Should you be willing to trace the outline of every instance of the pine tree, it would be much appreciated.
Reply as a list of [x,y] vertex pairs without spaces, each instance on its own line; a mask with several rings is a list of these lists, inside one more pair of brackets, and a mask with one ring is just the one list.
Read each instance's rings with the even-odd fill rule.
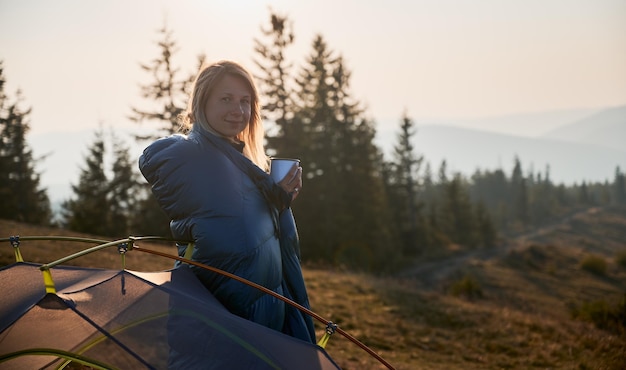
[[556,202],[554,186],[550,180],[549,166],[547,166],[544,175],[538,174],[535,185],[529,189],[529,216],[533,226],[540,226],[552,217],[558,213],[558,207]]
[[339,225],[346,223],[337,221],[337,213],[344,213],[342,201],[343,191],[337,169],[333,167],[339,164],[335,153],[330,131],[335,119],[330,103],[328,82],[332,78],[329,70],[335,61],[322,38],[318,36],[315,40],[312,53],[307,57],[306,63],[297,81],[299,87],[297,109],[295,120],[302,126],[307,142],[300,142],[302,165],[306,169],[304,183],[306,195],[300,196],[295,207],[304,211],[299,218],[303,249],[317,257],[332,262],[334,252],[344,237],[340,235]]
[[[441,204],[439,216],[439,224],[442,230],[452,242],[471,247],[476,246],[477,242],[475,215],[472,205],[470,201],[466,183],[460,174],[456,173],[451,180],[440,182],[442,194]],[[445,172],[440,173],[445,175]]]
[[602,184],[599,196],[600,202],[603,205],[607,205],[611,203],[611,188],[607,179],[603,184]]
[[439,195],[440,190],[438,185],[434,181],[431,166],[429,162],[426,162],[422,178],[422,193],[421,202],[423,202],[425,229],[425,235],[426,239],[425,244],[428,250],[425,252],[435,251],[441,247],[447,245],[450,241],[441,230],[438,219],[440,218],[438,209],[440,206],[441,197]]
[[[158,31],[161,38],[157,43],[160,50],[160,55],[152,60],[149,64],[140,64],[141,68],[152,76],[152,82],[140,86],[142,96],[153,108],[144,109],[132,107],[132,115],[128,118],[137,123],[150,122],[157,125],[156,133],[135,136],[138,141],[153,140],[159,137],[175,133],[180,131],[179,115],[184,111],[191,86],[195,77],[195,73],[181,78],[179,76],[180,70],[173,65],[172,57],[179,50],[171,32],[166,25]],[[202,55],[199,60],[205,60]]]
[[[180,70],[173,65],[172,59],[177,50],[177,45],[170,30],[165,26],[158,31],[161,39],[157,44],[160,50],[159,56],[153,59],[150,64],[141,64],[141,68],[152,76],[152,82],[141,86],[141,95],[153,109],[132,108],[131,120],[137,123],[149,122],[157,125],[156,134],[136,135],[137,141],[141,143],[181,131],[179,116],[185,109],[189,93],[195,78],[195,73],[190,74],[186,77],[180,77]],[[151,192],[147,183],[143,182],[142,189],[138,189],[138,198],[130,227],[134,234],[149,235],[170,236],[169,226],[169,220],[158,204]],[[205,57],[201,55],[197,58],[200,66],[204,61]]]
[[105,236],[110,236],[109,219],[110,204],[108,195],[109,193],[109,186],[105,171],[104,163],[105,153],[105,144],[102,130],[95,131],[93,143],[89,146],[87,155],[85,157],[85,167],[81,168],[78,185],[72,185],[73,197],[65,201],[62,206],[63,207],[64,223],[65,227],[71,230]]
[[497,232],[494,226],[488,211],[485,206],[483,202],[478,202],[474,208],[475,210],[475,215],[476,225],[479,242],[484,247],[491,247],[495,246],[497,239]]
[[149,188],[143,186],[139,189],[140,195],[136,204],[135,211],[131,219],[130,228],[130,234],[135,235],[144,235],[159,236],[168,238],[172,237],[169,225],[170,220],[165,212],[161,208],[156,199],[151,193]]
[[262,75],[258,76],[260,94],[263,98],[264,102],[262,109],[265,118],[273,122],[275,129],[269,131],[272,133],[267,135],[267,149],[273,155],[284,157],[299,157],[298,149],[301,136],[298,131],[302,126],[294,124],[293,115],[293,91],[290,85],[294,82],[291,74],[292,64],[287,61],[285,54],[286,50],[294,41],[293,25],[287,17],[271,12],[270,17],[270,28],[261,28],[262,35],[269,39],[266,43],[255,38],[255,51],[258,55],[254,63],[260,68]]
[[614,203],[619,205],[626,204],[626,176],[621,170],[619,166],[617,166],[615,172],[613,187],[613,197]]
[[506,212],[502,207],[508,205],[509,185],[506,176],[502,170],[499,169],[494,171],[482,171],[478,170],[471,176],[471,184],[469,189],[470,197],[475,204],[481,204],[486,213],[493,215],[494,229],[496,226],[504,228],[507,217]]
[[443,185],[447,185],[449,181],[447,171],[447,160],[443,159],[440,165],[438,172],[438,183],[440,186]]
[[294,210],[303,210],[298,215],[303,249],[321,259],[349,264],[364,269],[380,269],[394,253],[389,251],[391,234],[389,227],[389,215],[385,208],[386,201],[380,173],[382,155],[373,143],[375,132],[373,123],[365,118],[359,103],[353,100],[348,90],[350,74],[345,68],[342,58],[335,55],[327,46],[322,36],[318,35],[313,42],[313,49],[297,78],[298,90],[294,123],[300,125],[305,135],[299,143],[300,156],[305,172],[304,186],[306,190],[298,200]]
[[1,61],[0,63],[0,195],[3,205],[0,209],[0,218],[10,219],[30,223],[45,225],[51,223],[51,212],[49,199],[45,189],[40,188],[40,177],[34,168],[36,163],[31,150],[26,141],[26,135],[30,127],[27,119],[32,109],[21,110],[20,105],[22,101],[21,91],[17,92],[16,102],[10,103],[4,91],[5,80]]
[[512,210],[513,212],[512,217],[518,222],[523,230],[527,228],[529,224],[528,199],[528,194],[526,182],[521,169],[521,163],[518,157],[515,157],[514,166],[511,177],[511,188],[510,197],[513,205]]
[[108,196],[110,205],[108,230],[109,235],[124,237],[130,234],[131,217],[133,217],[137,200],[137,193],[139,184],[136,178],[137,174],[134,169],[136,165],[130,159],[129,147],[116,136],[112,134],[113,150],[112,178],[109,182]]
[[414,123],[405,112],[403,115],[400,127],[400,131],[397,136],[397,142],[394,146],[392,169],[388,187],[390,191],[388,195],[392,203],[390,207],[395,210],[394,214],[395,224],[400,226],[405,254],[416,255],[421,247],[427,242],[426,230],[421,213],[422,203],[418,201],[419,184],[418,177],[423,157],[416,155],[411,141],[416,133]]
[[589,188],[586,182],[587,181],[583,181],[579,188],[576,190],[578,191],[577,198],[578,203],[583,206],[590,206],[592,202],[591,200],[591,196],[589,192]]
[[426,162],[422,178],[423,189],[424,197],[423,197],[425,202],[428,203],[429,200],[432,199],[431,193],[434,191],[435,184],[432,178],[432,171],[431,167],[430,162]]

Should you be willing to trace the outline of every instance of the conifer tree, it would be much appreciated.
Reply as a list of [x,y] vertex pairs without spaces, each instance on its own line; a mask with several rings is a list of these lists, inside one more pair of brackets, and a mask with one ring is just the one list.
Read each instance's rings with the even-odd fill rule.
[[621,170],[619,166],[617,166],[615,172],[614,180],[613,185],[613,198],[615,204],[626,204],[626,176]]
[[475,215],[472,204],[469,199],[469,194],[461,175],[456,173],[451,180],[441,183],[443,196],[442,201],[440,217],[440,223],[442,231],[453,241],[462,245],[472,247],[476,245],[477,241]]
[[578,190],[577,199],[578,203],[583,206],[587,206],[591,205],[591,196],[589,190],[589,188],[586,181],[583,181],[579,188],[578,186],[577,192]]
[[2,64],[0,61],[0,198],[2,202],[0,209],[0,218],[10,219],[30,223],[45,225],[51,223],[51,212],[49,199],[45,189],[40,187],[40,176],[35,169],[36,161],[26,140],[26,135],[30,128],[28,119],[31,109],[21,110],[20,105],[22,101],[21,91],[17,92],[16,102],[10,102],[4,90],[5,81]]
[[430,162],[426,162],[425,165],[422,180],[424,197],[423,198],[426,204],[432,198],[431,194],[434,190],[435,185],[432,176],[432,171],[431,167]]
[[313,48],[297,78],[298,92],[294,119],[301,127],[306,139],[298,143],[305,174],[305,190],[295,206],[295,210],[303,210],[299,215],[302,247],[322,259],[351,264],[364,269],[378,268],[385,263],[386,256],[395,255],[389,252],[391,233],[389,227],[389,216],[384,207],[386,203],[383,186],[379,171],[381,167],[381,156],[373,141],[375,133],[373,123],[365,118],[359,103],[353,100],[348,90],[350,74],[345,68],[342,58],[334,54],[328,47],[322,36],[318,35],[313,42]]
[[430,162],[426,162],[422,178],[422,191],[421,202],[423,202],[425,229],[426,242],[425,243],[428,249],[436,249],[446,245],[450,242],[440,229],[438,218],[439,218],[438,208],[440,203],[439,190],[438,186],[433,179],[433,176]]
[[534,186],[529,189],[528,199],[529,205],[529,215],[532,225],[538,226],[543,224],[557,213],[557,207],[554,188],[549,175],[550,168],[547,165],[544,175],[539,174]]
[[94,133],[93,143],[89,146],[87,155],[85,157],[85,166],[81,168],[78,185],[71,184],[74,196],[63,203],[64,223],[65,227],[71,230],[105,236],[110,236],[109,219],[109,186],[106,175],[104,166],[105,152],[105,145],[102,128]]
[[414,123],[405,112],[401,120],[400,131],[397,136],[397,142],[394,146],[390,177],[387,179],[391,182],[387,187],[389,191],[388,196],[391,202],[390,206],[393,210],[395,224],[399,226],[402,238],[405,254],[416,255],[420,247],[424,248],[427,238],[425,234],[427,231],[421,213],[422,203],[418,201],[419,184],[418,177],[423,157],[416,155],[412,142],[413,138],[416,133]]
[[446,185],[449,181],[447,171],[447,160],[443,159],[440,165],[438,172],[438,183],[441,187],[441,185]]
[[488,211],[485,206],[483,202],[478,202],[474,208],[475,210],[475,219],[477,231],[478,243],[480,243],[482,247],[491,247],[495,246],[497,238],[497,232],[494,226],[491,218]]
[[302,125],[295,124],[293,117],[293,79],[291,74],[292,64],[286,60],[285,51],[294,41],[293,24],[286,16],[282,16],[272,12],[270,16],[270,28],[261,28],[262,35],[269,40],[265,42],[255,38],[255,51],[258,55],[255,59],[255,63],[260,69],[262,74],[258,76],[260,94],[263,100],[262,111],[265,119],[269,119],[275,126],[267,136],[267,148],[272,155],[284,157],[299,157],[298,149],[301,138],[300,131]]
[[[190,90],[197,73],[193,73],[186,76],[180,76],[180,69],[174,66],[172,58],[178,50],[177,43],[173,37],[172,32],[166,25],[158,31],[160,38],[157,44],[161,53],[148,64],[141,64],[141,68],[152,76],[152,82],[140,86],[142,96],[150,107],[146,109],[132,107],[131,120],[137,123],[147,122],[156,125],[156,133],[149,133],[142,135],[136,135],[137,142],[143,143],[147,140],[153,140],[161,136],[166,136],[180,131],[179,115],[184,111]],[[142,189],[138,189],[138,197],[132,222],[131,229],[135,234],[148,235],[170,236],[169,225],[169,220],[158,204],[151,192],[147,183],[143,182]],[[201,54],[198,58],[198,65],[202,64],[205,58]]]
[[131,218],[134,217],[135,205],[137,198],[137,194],[139,184],[136,178],[135,163],[130,160],[129,147],[117,137],[111,134],[113,153],[112,176],[109,182],[109,189],[108,194],[110,206],[109,217],[109,234],[121,237],[129,236]]
[[[173,65],[173,57],[178,50],[176,41],[174,40],[172,31],[165,25],[158,32],[161,39],[157,43],[160,50],[160,55],[147,64],[140,64],[142,70],[150,74],[153,80],[146,84],[140,85],[141,95],[147,102],[150,107],[145,109],[132,107],[132,113],[129,118],[136,123],[148,122],[157,125],[156,132],[135,136],[140,141],[151,140],[180,131],[179,116],[186,107],[186,102],[195,74],[179,77],[180,69]],[[200,55],[199,60],[203,61],[204,57]]]
[[600,203],[604,205],[610,204],[611,202],[611,189],[608,180],[604,180],[606,181],[602,184],[599,194]]
[[511,191],[510,195],[513,205],[512,209],[513,213],[512,216],[520,225],[524,229],[528,226],[529,222],[528,209],[528,194],[526,182],[522,172],[521,163],[518,157],[516,155],[514,162],[514,166],[511,177]]

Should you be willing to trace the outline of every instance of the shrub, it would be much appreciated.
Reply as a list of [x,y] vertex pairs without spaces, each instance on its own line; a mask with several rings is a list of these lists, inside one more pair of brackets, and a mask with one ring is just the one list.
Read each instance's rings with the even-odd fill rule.
[[616,256],[615,257],[615,261],[617,265],[623,267],[621,268],[626,268],[626,250],[621,250],[623,251],[618,252]]
[[589,255],[582,260],[580,265],[583,270],[587,271],[600,276],[605,276],[607,271],[607,264],[604,258],[596,255]]
[[626,334],[626,293],[621,300],[617,304],[613,305],[604,300],[585,302],[578,306],[573,306],[570,308],[570,312],[573,318],[593,323],[597,327],[600,329],[609,331],[616,334]]
[[468,274],[461,279],[451,284],[449,291],[452,295],[457,297],[461,296],[471,300],[477,298],[483,298],[483,293],[479,283],[474,277]]

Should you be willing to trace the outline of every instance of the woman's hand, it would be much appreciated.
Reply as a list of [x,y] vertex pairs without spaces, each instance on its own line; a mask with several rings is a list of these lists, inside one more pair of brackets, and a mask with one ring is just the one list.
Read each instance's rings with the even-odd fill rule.
[[292,195],[292,201],[296,199],[302,188],[302,167],[300,167],[295,163],[285,176],[278,184],[282,188],[288,193]]

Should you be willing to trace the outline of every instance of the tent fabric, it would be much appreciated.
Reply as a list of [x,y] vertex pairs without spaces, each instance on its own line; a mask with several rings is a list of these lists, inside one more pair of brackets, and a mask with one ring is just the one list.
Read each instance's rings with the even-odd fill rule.
[[65,360],[51,355],[32,354],[13,357],[12,354],[37,349],[63,351],[105,364],[107,368],[134,369],[171,369],[170,358],[176,358],[176,368],[211,369],[338,369],[337,365],[323,349],[318,346],[241,318],[229,312],[198,280],[186,265],[169,271],[145,273],[64,266],[57,266],[51,270],[58,294],[46,294],[39,263],[16,263],[0,269],[0,369],[59,369]]

